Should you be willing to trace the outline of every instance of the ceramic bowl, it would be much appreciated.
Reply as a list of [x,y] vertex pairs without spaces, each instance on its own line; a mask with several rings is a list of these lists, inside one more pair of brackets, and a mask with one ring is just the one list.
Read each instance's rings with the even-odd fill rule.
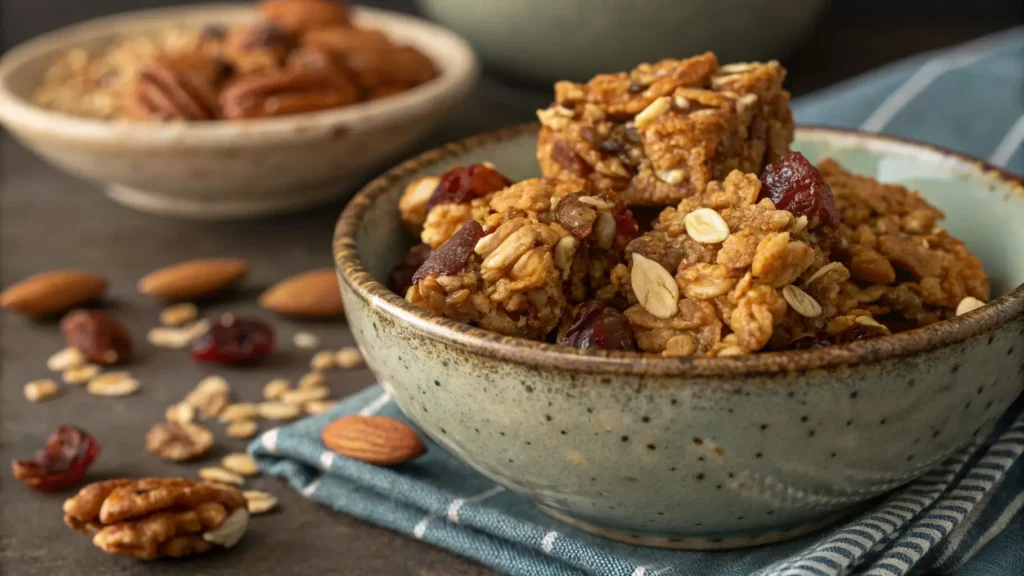
[[485,62],[506,73],[522,79],[549,84],[562,79],[585,81],[596,74],[613,70],[629,70],[639,62],[649,62],[712,50],[725,62],[772,59],[786,54],[796,41],[814,25],[826,4],[826,0],[787,0],[783,2],[765,2],[761,0],[646,0],[640,3],[616,0],[417,0],[427,15],[462,35],[476,48]]
[[912,186],[949,215],[944,225],[980,257],[992,280],[994,300],[976,311],[925,328],[822,350],[775,352],[742,357],[674,359],[638,353],[588,351],[506,337],[434,316],[409,304],[381,284],[410,244],[397,215],[396,200],[410,179],[442,173],[450,165],[490,161],[514,180],[536,176],[536,126],[525,126],[473,138],[413,158],[368,185],[350,203],[337,225],[334,248],[349,324],[369,364],[401,408],[428,436],[488,477],[531,498],[552,516],[595,533],[635,543],[668,547],[715,548],[749,545],[795,536],[822,525],[915,478],[985,431],[1022,390],[1024,351],[1024,230],[1024,183],[983,163],[927,146],[878,136],[820,128],[798,128],[794,146],[814,161],[831,156],[853,171]]
[[72,117],[35,106],[30,99],[51,60],[72,47],[96,51],[124,34],[152,34],[171,27],[198,27],[211,22],[232,23],[253,20],[258,16],[253,6],[229,4],[139,11],[97,19],[46,34],[10,50],[0,61],[0,121],[21,142],[57,166],[77,176],[105,183],[107,194],[116,201],[147,212],[194,218],[221,219],[249,217],[309,207],[337,196],[420,138],[471,91],[479,69],[470,46],[453,33],[421,20],[389,12],[359,7],[353,16],[359,25],[384,29],[394,40],[414,46],[432,59],[441,72],[436,79],[396,96],[336,109],[277,118],[236,122],[170,123],[112,122]]

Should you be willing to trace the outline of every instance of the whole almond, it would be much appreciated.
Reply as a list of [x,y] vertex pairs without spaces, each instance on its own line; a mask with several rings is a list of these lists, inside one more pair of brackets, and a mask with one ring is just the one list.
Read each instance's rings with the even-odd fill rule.
[[25,315],[36,317],[56,314],[88,302],[96,300],[102,296],[106,288],[106,280],[100,276],[79,270],[55,270],[34,275],[17,282],[0,293],[0,308],[7,308]]
[[418,435],[404,423],[389,417],[375,416],[349,415],[338,419],[329,424],[323,429],[321,437],[325,446],[338,454],[373,464],[388,466],[407,462],[425,453],[426,447]]
[[276,284],[264,292],[260,298],[260,306],[286,316],[303,317],[318,317],[322,318],[340,316],[344,311],[337,280],[336,272],[331,268],[320,268],[296,275]]
[[248,271],[248,265],[245,260],[229,258],[209,258],[192,260],[158,269],[144,276],[138,283],[139,292],[169,301],[199,299],[219,294],[234,286]]

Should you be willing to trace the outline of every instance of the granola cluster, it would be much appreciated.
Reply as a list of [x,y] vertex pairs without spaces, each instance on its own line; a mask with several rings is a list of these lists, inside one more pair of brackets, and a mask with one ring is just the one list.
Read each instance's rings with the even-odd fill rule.
[[768,164],[787,152],[793,135],[793,121],[788,104],[789,94],[781,88],[786,72],[778,62],[719,65],[712,52],[684,60],[664,60],[655,64],[642,64],[628,73],[600,74],[585,84],[562,81],[555,85],[555,103],[537,113],[542,124],[537,155],[544,176],[590,180],[599,189],[616,191],[631,205],[670,205],[702,192],[710,181],[723,179],[734,169],[757,174]]
[[208,551],[216,545],[232,547],[245,531],[248,516],[245,496],[234,487],[214,482],[195,482],[182,478],[145,478],[136,480],[120,479],[98,482],[88,485],[64,503],[65,523],[72,529],[92,536],[94,545],[108,553],[148,560],[163,557],[179,557]]
[[171,29],[152,36],[130,36],[95,54],[77,48],[59,56],[50,66],[34,95],[35,103],[54,110],[85,117],[150,121],[240,119],[285,115],[334,108],[399,93],[432,79],[437,73],[432,61],[414,48],[393,43],[382,31],[353,26],[347,4],[333,0],[263,0],[259,5],[261,19],[254,23],[228,26],[212,23],[200,29]]
[[[800,154],[787,150],[794,131],[780,65],[774,62],[719,66],[712,54],[642,66],[628,73],[597,76],[587,84],[557,83],[555,104],[539,113],[542,123],[537,155],[545,178],[512,183],[487,163],[455,168],[440,176],[410,182],[398,203],[402,221],[421,241],[394,270],[394,285],[413,304],[449,318],[505,334],[584,348],[635,350],[671,356],[725,356],[836,345],[926,325],[978,307],[989,297],[988,279],[976,257],[938,225],[944,215],[912,190],[851,174],[829,159],[816,167]],[[642,231],[627,204],[668,206]]]

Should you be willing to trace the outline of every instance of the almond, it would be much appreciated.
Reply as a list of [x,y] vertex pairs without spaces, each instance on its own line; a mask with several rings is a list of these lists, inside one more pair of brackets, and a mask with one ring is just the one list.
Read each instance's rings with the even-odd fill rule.
[[333,421],[324,428],[321,435],[322,440],[326,447],[340,455],[352,458],[373,464],[388,466],[407,462],[425,453],[426,447],[418,435],[407,425],[392,418],[380,416],[349,415]]
[[7,308],[32,317],[52,315],[100,298],[106,289],[106,280],[100,276],[79,270],[57,270],[33,275],[10,286],[0,294],[0,308]]
[[234,286],[248,272],[248,265],[245,260],[229,258],[209,258],[192,260],[161,268],[146,275],[138,283],[139,292],[168,301],[198,299],[216,295]]
[[337,280],[336,272],[331,268],[321,268],[299,274],[281,281],[264,292],[260,298],[260,306],[286,316],[301,317],[333,317],[342,315],[344,311]]

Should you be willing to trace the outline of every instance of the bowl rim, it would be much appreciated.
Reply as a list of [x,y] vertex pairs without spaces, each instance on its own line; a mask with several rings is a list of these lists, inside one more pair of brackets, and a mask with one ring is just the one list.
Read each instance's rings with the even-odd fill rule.
[[[540,124],[532,122],[476,135],[427,151],[400,164],[367,184],[351,199],[338,220],[333,240],[333,253],[340,280],[354,296],[373,309],[409,326],[425,337],[477,354],[534,367],[600,374],[724,378],[755,375],[784,380],[788,374],[813,370],[838,369],[890,360],[958,345],[967,339],[991,332],[1024,315],[1024,283],[972,312],[927,326],[884,337],[815,350],[794,350],[725,357],[668,358],[648,353],[579,349],[503,335],[443,318],[414,306],[373,278],[362,265],[357,253],[355,237],[364,215],[377,199],[393,188],[397,182],[430,166],[457,158],[474,149],[537,133]],[[796,132],[821,138],[837,137],[859,139],[885,147],[895,146],[936,155],[975,168],[980,176],[997,180],[1024,196],[1024,179],[988,163],[936,146],[902,138],[835,127],[800,125]]]
[[133,10],[95,18],[47,32],[18,44],[0,57],[0,123],[15,132],[24,130],[54,138],[98,144],[127,144],[160,148],[177,146],[183,143],[213,147],[246,147],[274,141],[333,137],[359,125],[387,122],[397,124],[422,113],[434,101],[468,91],[478,76],[480,67],[474,52],[466,40],[452,31],[421,18],[392,11],[353,5],[354,20],[389,31],[394,26],[409,34],[405,41],[428,54],[440,71],[436,78],[401,93],[384,98],[328,110],[270,118],[240,121],[220,120],[198,123],[154,123],[115,121],[79,117],[41,107],[14,90],[9,81],[12,75],[37,58],[66,49],[71,44],[117,36],[121,27],[155,28],[160,20],[167,20],[167,28],[207,16],[211,19],[233,17],[239,19],[257,11],[252,3],[211,3],[205,4]]

